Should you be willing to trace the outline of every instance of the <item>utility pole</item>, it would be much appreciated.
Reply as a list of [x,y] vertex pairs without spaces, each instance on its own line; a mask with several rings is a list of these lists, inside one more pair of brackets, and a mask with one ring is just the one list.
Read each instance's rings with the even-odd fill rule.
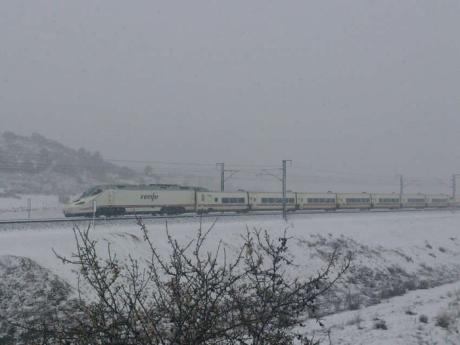
[[[225,188],[225,181],[230,178],[234,175],[240,171],[236,170],[225,170],[225,163],[216,163],[216,166],[220,167],[220,188],[221,192],[224,192]],[[225,177],[225,173],[227,172],[231,173],[230,174],[226,179]]]
[[92,203],[92,209],[93,213],[92,218],[92,227],[94,231],[95,228],[95,221],[97,209],[97,204],[96,200],[93,200]]
[[221,182],[220,183],[220,189],[222,193],[224,191],[225,175],[225,163],[216,163],[216,166],[220,166],[220,178]]
[[282,163],[282,191],[283,211],[283,217],[286,221],[287,219],[287,211],[286,207],[287,199],[286,195],[287,179],[287,162],[291,162],[292,164],[292,160],[283,160]]
[[[282,167],[281,169],[282,173],[282,177],[281,177],[277,174],[271,173],[264,169],[262,173],[256,175],[260,176],[267,175],[267,176],[271,176],[281,181],[282,185],[282,215],[284,220],[287,220],[287,210],[286,206],[287,200],[287,168],[287,162],[290,162],[292,165],[292,160],[282,160]],[[276,168],[277,171],[280,168]]]
[[28,219],[32,218],[31,217],[31,198],[28,198],[27,201],[27,209]]
[[403,175],[400,175],[400,195],[402,196],[404,192],[404,179]]
[[404,178],[402,174],[400,174],[396,176],[399,176],[400,180],[400,191],[399,195],[400,199],[400,203],[402,206],[402,198],[404,191]]
[[455,203],[456,193],[456,179],[460,174],[453,174],[452,177],[452,198],[454,201]]

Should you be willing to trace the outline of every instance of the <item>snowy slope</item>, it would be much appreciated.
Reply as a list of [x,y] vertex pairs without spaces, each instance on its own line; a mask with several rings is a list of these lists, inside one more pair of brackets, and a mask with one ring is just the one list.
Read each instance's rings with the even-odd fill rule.
[[[287,226],[290,239],[290,250],[297,265],[292,267],[289,274],[305,276],[315,274],[326,262],[328,253],[338,245],[344,252],[351,251],[354,257],[353,265],[345,278],[324,302],[324,309],[328,314],[348,309],[362,309],[373,304],[378,309],[390,298],[405,294],[411,290],[431,291],[432,287],[460,280],[460,212],[443,211],[416,212],[292,215],[287,224],[277,217],[260,217],[226,218],[219,219],[206,244],[206,249],[213,250],[221,239],[231,253],[242,243],[241,237],[247,227],[265,229],[274,237],[280,236]],[[71,224],[15,229],[0,226],[0,255],[13,255],[29,258],[61,277],[72,285],[76,286],[76,277],[71,266],[62,264],[52,252],[52,248],[62,255],[70,256],[74,250],[74,240]],[[110,241],[115,252],[122,257],[130,253],[139,258],[147,257],[149,252],[136,225],[129,222],[99,224],[92,232],[92,236],[98,240],[102,254]],[[191,239],[199,225],[199,221],[169,221],[169,231],[177,239],[184,242]],[[164,221],[147,221],[147,226],[158,249],[164,256],[168,253]],[[210,226],[212,220],[205,220],[203,228]],[[363,344],[373,344],[369,340]]]
[[[380,263],[371,261],[367,255],[374,252],[377,257],[381,257],[390,264],[397,264],[411,272],[416,271],[422,263],[431,266],[452,266],[459,263],[458,256],[460,252],[460,234],[458,227],[460,220],[460,213],[442,210],[427,212],[336,214],[292,215],[287,224],[277,217],[221,218],[217,223],[210,235],[208,243],[210,247],[221,240],[230,246],[237,246],[241,241],[241,234],[246,230],[246,226],[266,229],[274,236],[280,235],[287,226],[289,235],[295,238],[296,244],[290,247],[306,269],[314,271],[317,267],[309,268],[311,261],[305,259],[305,254],[315,249],[311,244],[317,244],[325,239],[345,239],[348,244],[364,252],[356,254],[355,261],[361,259],[372,267]],[[67,268],[62,266],[52,253],[51,248],[68,255],[74,250],[74,243],[71,223],[65,225],[42,227],[37,225],[21,230],[9,230],[5,227],[0,228],[0,253],[30,257],[46,267],[60,272],[68,277]],[[98,225],[93,232],[94,237],[101,241],[109,241],[124,254],[134,251],[140,254],[148,248],[139,240],[140,231],[134,223],[121,223]],[[193,238],[194,231],[198,228],[198,219],[191,221],[169,221],[169,229],[174,236],[183,241]],[[160,249],[166,251],[164,221],[147,221],[147,225]],[[204,220],[203,227],[208,226],[212,220]]]
[[326,325],[322,328],[315,322],[311,321],[306,326],[310,335],[323,340],[324,344],[329,344],[329,338],[332,344],[351,345],[363,344],[382,345],[416,345],[423,344],[430,345],[437,344],[442,345],[446,344],[458,345],[460,341],[460,281],[452,284],[448,284],[435,288],[410,292],[403,296],[395,297],[380,304],[359,310],[340,313],[326,317],[321,321]]
[[22,325],[31,326],[36,323],[40,323],[44,320],[49,320],[54,314],[57,307],[62,308],[69,305],[69,298],[71,295],[71,287],[47,269],[42,267],[32,260],[27,258],[8,255],[0,255],[0,344],[9,344],[12,339],[22,339],[24,344],[28,344],[27,339],[34,336],[31,331],[22,327],[18,327],[15,325]]

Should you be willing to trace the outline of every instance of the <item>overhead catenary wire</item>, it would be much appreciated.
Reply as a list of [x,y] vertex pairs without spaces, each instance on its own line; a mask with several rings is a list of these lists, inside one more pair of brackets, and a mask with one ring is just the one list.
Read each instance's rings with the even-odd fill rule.
[[[336,178],[347,179],[349,180],[354,178],[353,175],[359,176],[357,174],[353,174],[349,172],[345,172],[341,175],[339,171],[334,171],[334,176],[330,176],[326,174],[320,174],[321,170],[315,170],[315,172],[298,174],[294,172],[290,173],[291,178],[307,178],[311,179],[320,178],[325,178],[329,179],[333,177]],[[39,161],[33,161],[34,168],[58,167],[81,168],[101,167],[101,164],[97,163],[88,163],[82,164],[81,162],[65,163],[53,161],[50,163]],[[407,176],[406,179],[409,183],[422,183],[431,182],[443,185],[451,185],[443,180],[448,180],[437,177],[433,178],[426,178]],[[252,174],[258,176],[263,176],[262,172],[269,171],[280,171],[279,167],[269,169],[262,168],[242,168],[238,170],[239,173],[244,174]],[[390,175],[373,175],[366,172],[365,176],[376,182],[382,182],[386,184],[394,184],[396,180]],[[1,160],[0,169],[11,168],[18,168],[23,164],[29,162],[21,160]],[[215,169],[215,164],[209,165],[206,163],[198,163],[191,166],[202,167],[198,169],[187,169],[181,171],[188,172],[209,172]],[[232,167],[241,166],[243,165],[229,164],[225,166]],[[212,177],[213,175],[203,175],[203,177]],[[180,163],[185,166],[192,163]],[[174,162],[168,162],[168,164],[174,164]],[[205,169],[204,167],[208,167],[210,169]],[[163,167],[160,169],[168,169]],[[258,165],[253,165],[254,167]]]
[[[106,159],[96,156],[97,161],[91,162],[91,153],[82,156],[81,160],[72,161],[70,156],[55,160],[52,156],[43,161],[43,156],[38,153],[32,154],[14,154],[3,151],[0,157],[0,172],[16,171],[21,172],[21,168],[28,168],[36,171],[30,172],[25,169],[24,173],[46,173],[48,169],[63,169],[70,170],[75,169],[81,171],[81,169],[98,169],[102,172],[114,165],[118,169],[124,168],[111,162],[118,162],[144,164],[149,163],[154,166],[154,173],[152,177],[166,178],[176,178],[180,176],[205,178],[211,180],[215,180],[215,163],[197,162],[188,162],[153,160]],[[297,185],[302,183],[309,184],[319,183],[337,185],[342,184],[384,187],[391,190],[398,184],[395,175],[379,173],[374,174],[370,172],[326,169],[310,169],[301,165],[290,168],[289,176],[291,181]],[[238,170],[238,176],[232,176],[231,180],[251,182],[265,180],[262,171],[269,171],[273,172],[280,171],[279,165],[249,163],[225,163],[229,170]],[[441,186],[451,189],[451,178],[425,177],[405,175],[405,182],[408,186],[424,188],[422,186]]]

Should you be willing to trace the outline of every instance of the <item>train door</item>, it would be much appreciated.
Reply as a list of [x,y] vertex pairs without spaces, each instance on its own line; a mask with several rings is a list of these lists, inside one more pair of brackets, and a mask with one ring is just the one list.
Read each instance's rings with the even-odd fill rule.
[[114,205],[115,201],[114,198],[115,200],[115,194],[113,190],[109,190],[108,193],[108,205],[110,206]]

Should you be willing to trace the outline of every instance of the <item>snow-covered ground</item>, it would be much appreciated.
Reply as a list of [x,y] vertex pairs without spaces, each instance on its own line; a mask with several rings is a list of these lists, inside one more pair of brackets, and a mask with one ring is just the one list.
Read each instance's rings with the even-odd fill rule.
[[321,321],[326,325],[322,328],[314,321],[309,322],[307,326],[310,334],[318,339],[323,339],[323,343],[328,344],[330,339],[331,344],[354,345],[362,344],[383,345],[414,345],[423,344],[430,345],[437,344],[441,345],[446,344],[458,345],[460,341],[460,281],[431,289],[412,291],[403,296],[394,297],[379,304],[358,310],[339,313],[326,317]]
[[[460,212],[443,211],[418,212],[292,215],[287,224],[277,217],[220,218],[209,236],[208,246],[211,246],[221,240],[231,246],[241,244],[241,234],[246,231],[246,227],[267,229],[273,236],[279,236],[287,227],[289,236],[294,237],[298,243],[290,248],[304,266],[311,266],[311,260],[306,260],[305,254],[308,249],[302,243],[314,244],[323,238],[353,240],[356,246],[372,248],[391,263],[397,264],[409,270],[415,270],[420,262],[429,265],[442,265],[459,264],[460,246]],[[8,254],[29,257],[45,267],[58,271],[68,277],[67,267],[61,265],[52,252],[52,248],[65,255],[71,254],[75,246],[71,223],[50,226],[32,225],[21,230],[13,230],[0,226],[0,254]],[[92,233],[95,239],[102,241],[110,241],[121,254],[132,252],[140,253],[147,249],[140,239],[140,231],[134,220],[130,222],[98,225]],[[173,236],[184,241],[193,238],[199,222],[195,220],[169,221],[169,229]],[[164,220],[147,221],[147,227],[154,237],[160,249],[166,253],[165,238],[166,238]],[[356,252],[355,260],[364,259],[370,265],[369,257],[362,257]],[[213,219],[206,219],[202,222],[205,229]]]
[[17,197],[0,197],[0,220],[24,219],[28,219],[29,215],[29,198],[30,200],[30,219],[51,218],[63,218],[63,205],[58,201],[58,196],[52,195],[21,195]]
[[[338,314],[326,318],[326,327],[333,327],[332,344],[448,344],[447,339],[455,339],[460,344],[460,337],[455,332],[458,315],[449,310],[454,321],[449,330],[435,325],[434,317],[455,301],[460,285],[441,285],[460,281],[460,213],[446,210],[426,212],[367,213],[292,215],[287,223],[275,217],[220,218],[209,236],[206,249],[212,250],[220,240],[230,249],[236,249],[242,242],[241,235],[246,231],[246,227],[265,229],[274,237],[280,236],[287,227],[290,238],[290,250],[297,264],[291,273],[306,276],[316,273],[325,263],[327,255],[337,246],[354,254],[353,265],[345,278],[331,295],[326,309],[330,313],[351,309],[355,311]],[[0,255],[12,255],[29,258],[75,286],[76,278],[71,266],[62,264],[52,252],[52,248],[62,255],[69,256],[76,249],[71,224],[50,226],[29,226],[13,230],[7,227],[0,227]],[[133,222],[98,224],[91,235],[100,242],[102,252],[108,242],[112,243],[112,250],[122,257],[130,253],[140,258],[147,257],[149,252],[139,229]],[[169,231],[174,238],[184,242],[193,238],[200,223],[196,220],[169,221]],[[164,221],[147,221],[148,229],[159,251],[164,254],[168,253]],[[375,318],[384,319],[389,330],[374,329]],[[357,312],[363,320],[358,327],[347,320],[356,318]],[[421,314],[426,314],[429,320],[427,324],[417,320]],[[212,223],[210,218],[202,223],[205,229]],[[406,319],[414,325],[403,327]],[[408,308],[415,309],[406,314]]]

